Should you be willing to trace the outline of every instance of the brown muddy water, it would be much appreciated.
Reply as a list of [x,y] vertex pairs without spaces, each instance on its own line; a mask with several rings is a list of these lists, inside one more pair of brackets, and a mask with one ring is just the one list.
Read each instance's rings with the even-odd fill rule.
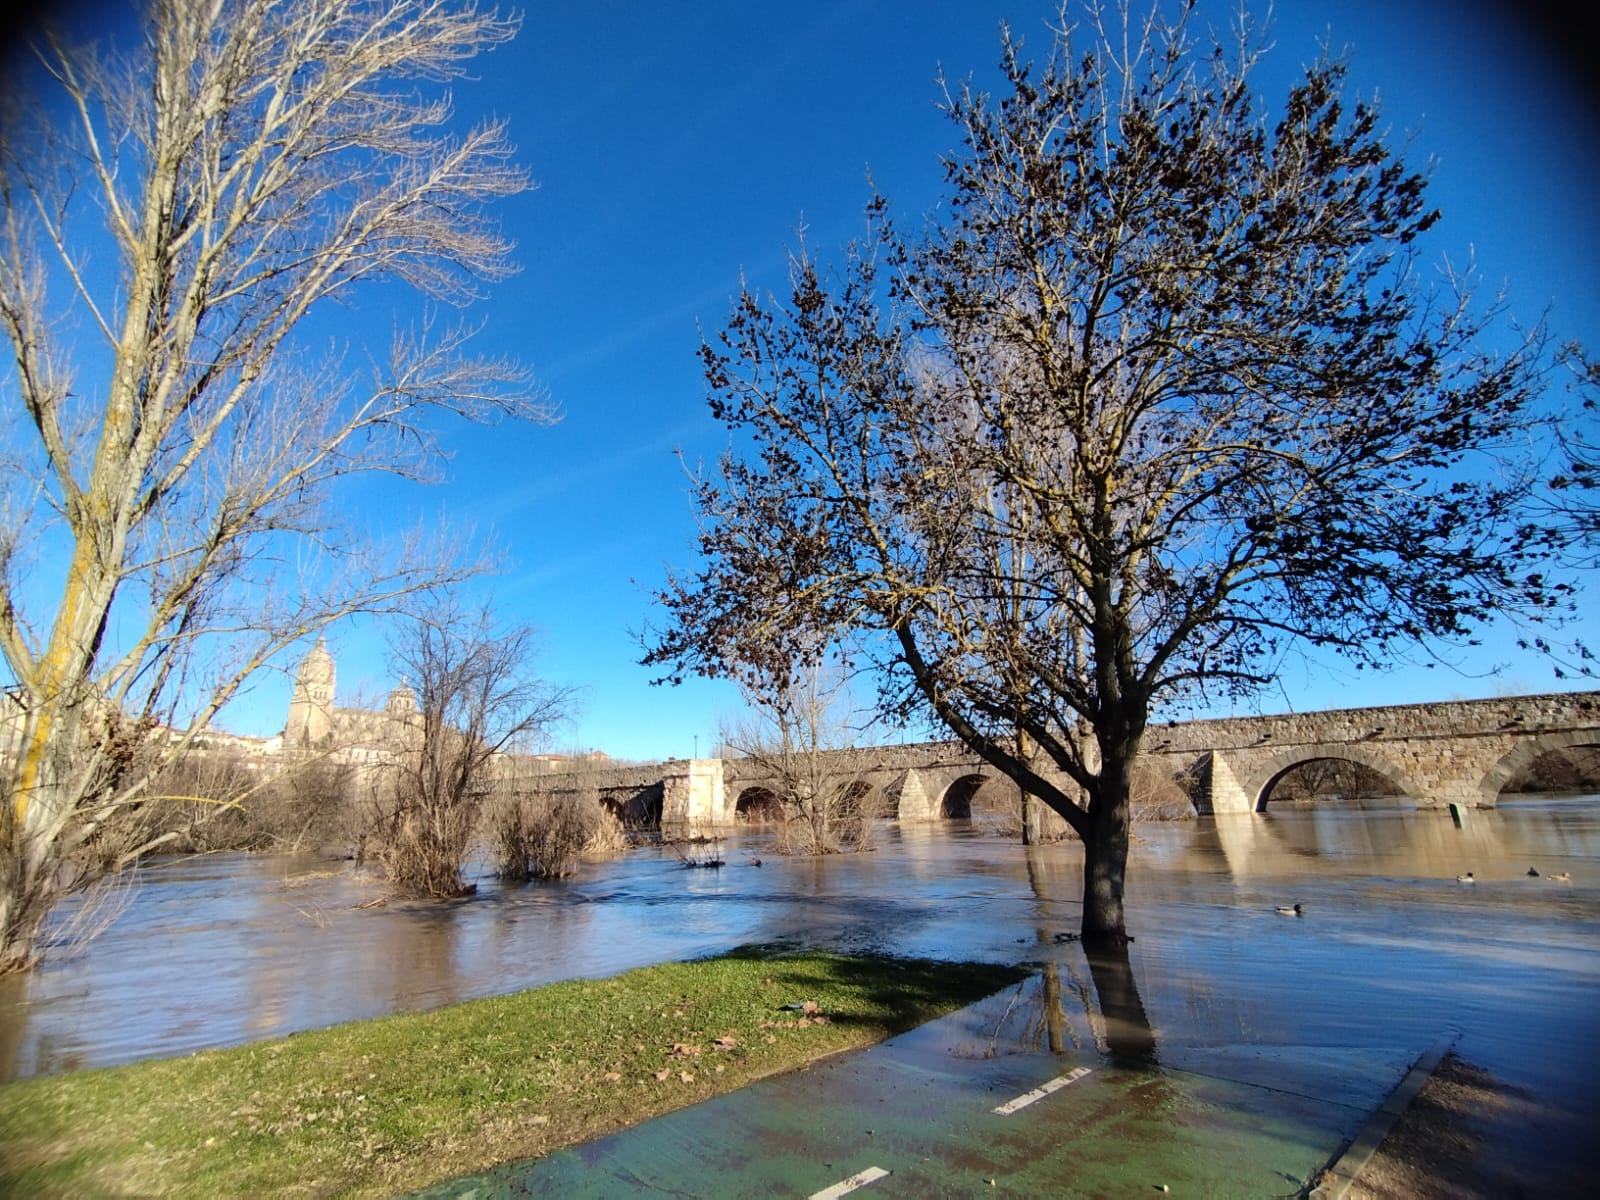
[[[67,1071],[234,1044],[378,1014],[438,1007],[461,999],[768,942],[939,957],[1058,962],[1064,999],[1092,1008],[1095,993],[1072,933],[1078,927],[1082,854],[1075,842],[1030,849],[980,827],[952,821],[933,829],[882,825],[873,853],[812,859],[778,857],[753,833],[725,839],[721,870],[686,870],[672,848],[643,848],[559,882],[500,888],[485,872],[478,897],[452,904],[357,907],[382,893],[345,864],[309,857],[225,855],[153,863],[113,907],[61,917],[109,925],[87,945],[65,946],[32,976],[0,980],[0,1080]],[[1499,810],[1472,812],[1459,830],[1445,812],[1330,808],[1139,826],[1127,886],[1133,982],[1156,1045],[1228,1045],[1428,1048],[1446,1031],[1459,1034],[1456,1051],[1513,1086],[1551,1100],[1549,1137],[1565,1140],[1600,1108],[1600,797],[1504,799]],[[1276,907],[1298,903],[1304,916],[1280,916]]]

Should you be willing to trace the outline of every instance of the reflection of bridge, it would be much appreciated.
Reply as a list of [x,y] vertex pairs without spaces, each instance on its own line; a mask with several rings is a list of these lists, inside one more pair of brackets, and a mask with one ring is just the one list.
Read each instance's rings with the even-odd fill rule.
[[[1378,774],[1421,807],[1493,807],[1504,784],[1545,754],[1566,748],[1600,746],[1600,692],[1569,693],[1151,725],[1144,743],[1147,764],[1180,781],[1200,814],[1247,813],[1264,808],[1277,781],[1297,766],[1328,759],[1356,763]],[[832,752],[843,775],[853,779],[858,801],[906,823],[969,813],[982,791],[1011,786],[992,768],[955,743],[923,743]],[[613,806],[639,821],[659,817],[665,827],[678,829],[733,823],[770,782],[751,761],[736,759],[695,759],[597,771],[583,778]],[[571,777],[551,776],[551,785]]]

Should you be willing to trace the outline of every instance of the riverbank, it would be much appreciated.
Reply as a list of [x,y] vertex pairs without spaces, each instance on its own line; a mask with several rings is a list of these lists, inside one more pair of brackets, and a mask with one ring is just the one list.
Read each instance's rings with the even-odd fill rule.
[[650,967],[607,979],[562,983],[430,1012],[353,1023],[247,1046],[6,1085],[0,1094],[0,1193],[39,1196],[102,1194],[197,1196],[281,1194],[390,1195],[502,1162],[537,1157],[849,1049],[863,1047],[970,1003],[1023,976],[1015,967],[817,954],[781,954],[755,947],[710,960]]

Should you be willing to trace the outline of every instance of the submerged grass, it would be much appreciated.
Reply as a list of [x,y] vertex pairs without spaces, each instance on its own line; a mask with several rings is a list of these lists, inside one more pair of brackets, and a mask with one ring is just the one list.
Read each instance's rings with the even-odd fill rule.
[[723,957],[640,969],[605,980],[567,982],[423,1013],[358,1022],[237,1048],[11,1084],[0,1089],[0,1194],[229,1196],[271,1194],[387,1195],[581,1142],[843,1050],[865,1046],[976,1000],[1020,978],[1023,971],[1000,966],[779,951],[749,946]]

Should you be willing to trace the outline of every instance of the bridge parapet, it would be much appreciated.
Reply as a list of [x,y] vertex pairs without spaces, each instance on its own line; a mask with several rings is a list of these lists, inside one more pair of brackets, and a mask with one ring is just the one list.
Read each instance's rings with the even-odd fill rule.
[[683,760],[624,766],[585,765],[575,770],[528,769],[514,759],[498,773],[498,780],[516,792],[528,794],[542,792],[556,795],[593,792],[630,828],[652,827],[659,823],[662,814],[666,779]]
[[1401,705],[1258,716],[1155,722],[1146,730],[1146,753],[1176,753],[1253,748],[1269,741],[1277,745],[1346,743],[1464,737],[1506,733],[1591,729],[1600,724],[1600,692],[1591,691]]
[[1187,772],[1199,781],[1194,798],[1199,813],[1253,811],[1261,806],[1274,780],[1295,766],[1322,758],[1355,762],[1380,775],[1421,806],[1493,807],[1504,784],[1540,754],[1559,748],[1600,743],[1600,693],[1592,691],[1211,720],[1153,725],[1144,740],[1148,760],[1170,762],[1175,774]]

